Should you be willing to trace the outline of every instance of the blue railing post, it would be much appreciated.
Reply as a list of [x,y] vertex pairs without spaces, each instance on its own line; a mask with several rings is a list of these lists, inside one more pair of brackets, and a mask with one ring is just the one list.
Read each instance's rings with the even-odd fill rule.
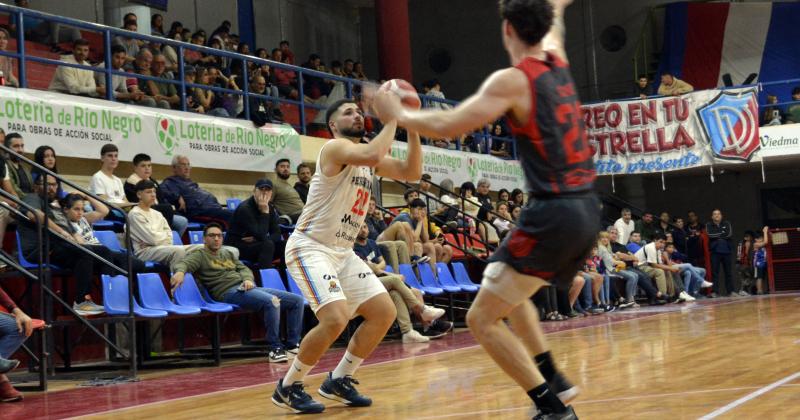
[[[187,92],[185,80],[185,65],[183,57],[184,51],[184,47],[181,45],[179,45],[176,53],[178,57],[178,74],[180,82],[179,86],[180,92],[180,101],[181,110],[186,111],[187,109],[187,98],[186,96]],[[197,83],[197,80],[194,81]]]
[[304,91],[303,72],[298,70],[298,84],[299,96],[298,100],[300,101],[299,110],[299,116],[301,128],[301,132],[305,135],[307,133],[306,124],[305,106],[304,99]]
[[509,143],[511,143],[512,151],[512,155],[514,159],[517,159],[517,145],[516,141],[513,140]]
[[18,62],[18,79],[20,87],[27,88],[27,80],[25,56],[25,47],[24,26],[23,13],[21,9],[16,13],[17,23],[17,51],[19,55]]
[[250,120],[251,118],[250,112],[249,95],[249,85],[250,81],[249,79],[247,63],[247,58],[243,59],[242,72],[242,81],[241,85],[243,102],[243,110],[245,119]]
[[111,33],[108,29],[103,31],[104,45],[104,70],[105,68],[104,74],[106,89],[105,96],[107,100],[112,101],[114,100],[113,89],[113,78],[112,73],[108,70],[112,69],[111,40]]

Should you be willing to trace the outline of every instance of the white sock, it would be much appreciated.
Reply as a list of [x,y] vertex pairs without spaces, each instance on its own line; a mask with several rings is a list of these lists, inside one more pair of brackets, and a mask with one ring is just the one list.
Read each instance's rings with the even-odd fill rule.
[[307,365],[301,362],[299,358],[295,357],[288,371],[283,380],[283,385],[287,386],[291,385],[296,382],[303,382],[305,377],[313,367],[313,365]]
[[352,376],[358,368],[364,359],[358,357],[352,354],[347,350],[342,359],[338,365],[332,373],[332,378],[335,379],[340,378],[346,376]]

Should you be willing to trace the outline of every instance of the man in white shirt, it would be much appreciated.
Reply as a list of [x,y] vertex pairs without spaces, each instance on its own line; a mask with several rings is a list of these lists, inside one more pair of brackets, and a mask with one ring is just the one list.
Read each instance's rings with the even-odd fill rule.
[[638,250],[635,254],[635,256],[639,262],[639,269],[655,279],[659,292],[668,296],[673,296],[678,295],[676,303],[696,300],[681,289],[677,290],[673,281],[667,281],[667,273],[678,274],[680,270],[677,266],[663,264],[661,257],[666,242],[666,238],[662,233],[658,233],[654,236],[654,240]]
[[[47,90],[70,94],[96,97],[105,95],[105,87],[96,85],[94,77],[94,72],[91,70],[65,66],[59,66],[56,71]],[[89,42],[83,39],[79,39],[73,42],[73,55],[62,57],[63,62],[71,64],[80,64],[88,67],[90,64],[87,60],[89,53]]]
[[617,242],[622,245],[627,245],[630,235],[634,231],[635,227],[634,221],[632,220],[631,211],[627,208],[623,208],[621,211],[621,217],[615,221],[614,226],[618,232],[618,237]]
[[[119,162],[118,157],[118,149],[116,145],[110,143],[104,145],[101,149],[101,160],[102,164],[101,169],[92,176],[89,186],[89,190],[103,199],[119,207],[130,207],[134,205],[126,200],[122,180],[114,175],[114,171],[117,167]],[[119,214],[115,211],[112,211],[107,218],[123,221],[124,215]]]

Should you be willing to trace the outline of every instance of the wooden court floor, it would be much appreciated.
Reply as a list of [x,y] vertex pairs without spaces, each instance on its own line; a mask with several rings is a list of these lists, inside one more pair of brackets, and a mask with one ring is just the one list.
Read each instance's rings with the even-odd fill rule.
[[[599,326],[585,321],[586,325],[547,334],[559,366],[583,389],[574,406],[581,419],[665,418],[800,419],[800,294],[706,301],[696,304],[643,309],[600,318]],[[361,382],[360,390],[375,399],[374,407],[354,409],[320,398],[328,407],[322,418],[421,419],[530,418],[528,397],[505,376],[465,331],[452,337],[450,348],[438,343],[435,351],[403,347],[403,356],[362,367],[356,376]],[[264,362],[252,363],[213,372],[231,382],[230,386],[197,395],[182,396],[176,387],[193,387],[192,379],[171,381],[161,389],[161,401],[147,402],[144,392],[119,392],[103,399],[141,399],[142,404],[108,411],[102,403],[84,419],[196,419],[309,418],[291,415],[269,402],[275,382],[238,386],[247,383],[247,374],[263,368]],[[51,418],[70,417],[56,408],[58,392],[26,399],[24,406],[33,411],[7,411],[11,404],[0,405],[0,418]],[[326,372],[318,370],[306,381],[314,396]],[[271,366],[270,371],[278,375],[287,368]],[[327,361],[329,370],[338,356]],[[93,390],[83,389],[90,400]],[[191,375],[207,375],[201,370]]]

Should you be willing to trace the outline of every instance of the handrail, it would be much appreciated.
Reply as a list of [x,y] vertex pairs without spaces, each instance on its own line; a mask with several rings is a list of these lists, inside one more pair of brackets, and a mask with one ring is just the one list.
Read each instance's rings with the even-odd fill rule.
[[[106,100],[115,101],[111,80],[111,75],[129,76],[134,75],[137,79],[158,81],[175,85],[180,95],[180,110],[187,111],[185,99],[188,88],[198,88],[214,92],[243,96],[242,113],[245,119],[250,119],[249,98],[254,97],[291,105],[297,107],[300,121],[299,131],[303,134],[307,134],[306,108],[324,110],[323,106],[304,102],[306,89],[304,80],[309,77],[344,84],[346,98],[354,98],[355,87],[361,87],[368,83],[346,77],[248,55],[208,47],[156,36],[140,34],[123,29],[90,22],[82,21],[0,3],[0,12],[6,12],[16,16],[17,26],[16,36],[17,42],[17,52],[0,51],[0,55],[17,59],[20,87],[29,87],[26,72],[26,61],[84,69],[106,74]],[[103,34],[104,43],[102,54],[104,61],[104,67],[86,66],[63,62],[47,58],[28,55],[25,51],[24,16],[29,16]],[[178,57],[178,70],[174,80],[114,70],[110,66],[111,58],[110,47],[117,36],[124,38],[141,40],[174,47]],[[228,67],[235,61],[242,62],[242,73],[236,76],[242,80],[239,84],[240,91],[195,83],[191,84],[185,82],[184,77],[185,60],[184,55],[185,50],[195,51],[208,55],[224,58],[228,60]],[[250,92],[248,68],[248,63],[253,63],[257,66],[267,65],[271,68],[294,72],[297,76],[299,99],[295,100],[267,95],[260,96]],[[419,95],[424,104],[438,103],[457,105],[456,101],[425,95]],[[505,138],[494,137],[482,129],[474,132],[475,136],[492,137],[499,141],[510,142]],[[516,147],[512,140],[511,154],[516,158]],[[489,154],[488,148],[481,153]],[[460,141],[456,141],[460,149]]]

